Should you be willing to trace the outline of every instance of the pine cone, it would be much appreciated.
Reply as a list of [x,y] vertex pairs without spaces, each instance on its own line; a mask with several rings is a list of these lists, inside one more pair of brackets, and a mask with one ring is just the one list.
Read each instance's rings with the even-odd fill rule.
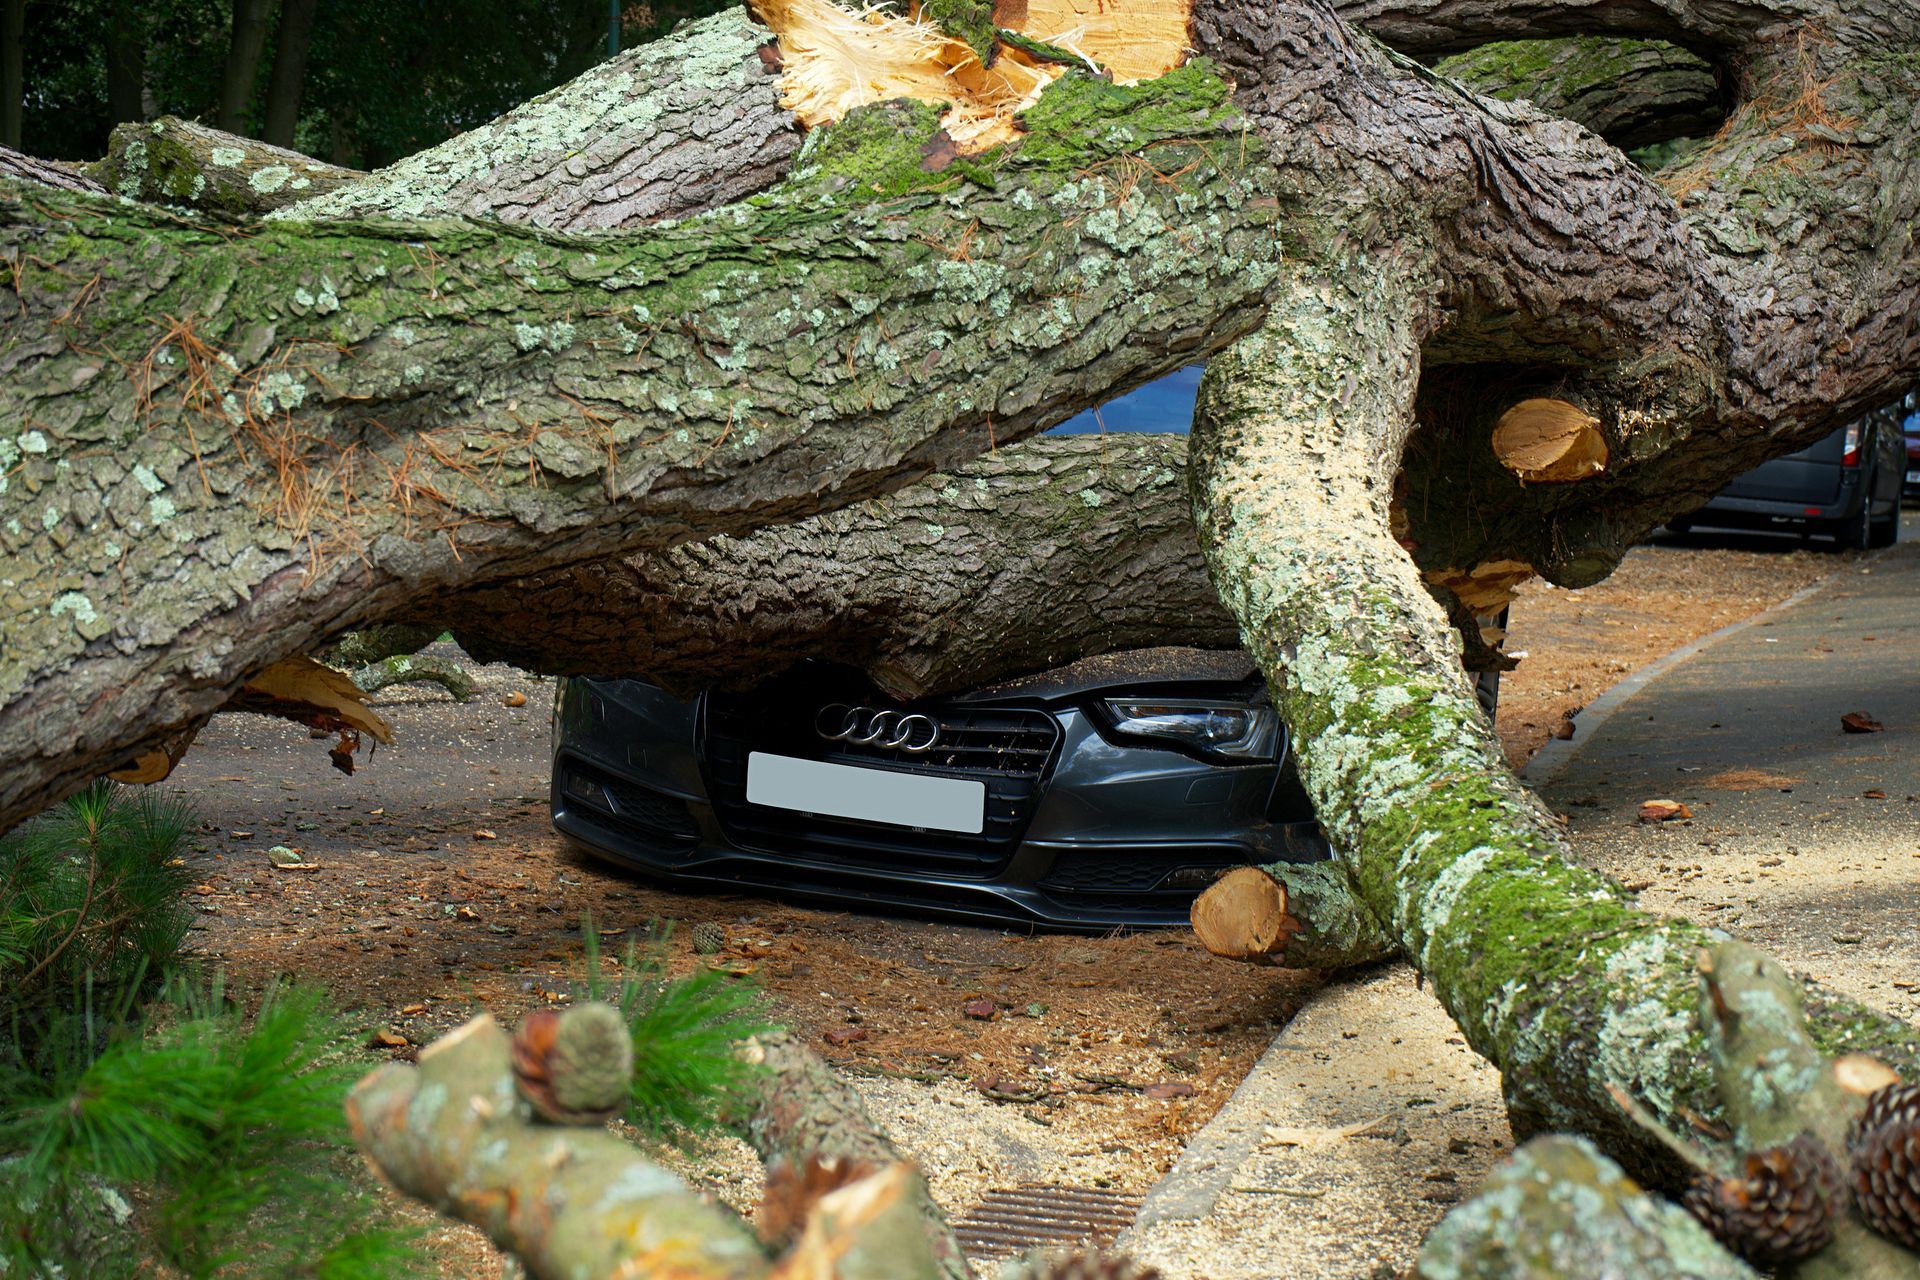
[[1725,1177],[1702,1176],[1684,1193],[1683,1204],[1721,1242],[1758,1265],[1771,1267],[1806,1257],[1830,1244],[1835,1204],[1841,1181],[1838,1167],[1824,1146],[1810,1134],[1803,1133],[1787,1144],[1747,1154],[1740,1175]]
[[694,949],[697,954],[705,956],[715,955],[721,951],[725,945],[727,937],[724,927],[711,922],[701,922],[693,926],[691,936]]
[[1920,1252],[1920,1085],[1896,1084],[1878,1090],[1869,1096],[1866,1109],[1850,1130],[1848,1138],[1854,1198],[1864,1218],[1876,1232]]
[[628,1027],[616,1008],[594,1002],[563,1011],[536,1009],[524,1017],[511,1045],[512,1065],[518,1091],[542,1118],[561,1124],[598,1124],[618,1113],[627,1101],[633,1067],[633,1049]]

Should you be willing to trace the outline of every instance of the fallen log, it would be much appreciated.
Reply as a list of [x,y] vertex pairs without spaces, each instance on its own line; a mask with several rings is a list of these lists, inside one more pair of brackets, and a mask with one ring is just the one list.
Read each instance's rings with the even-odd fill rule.
[[[906,1158],[872,1118],[858,1092],[789,1031],[774,1031],[756,1037],[743,1048],[744,1057],[764,1071],[752,1108],[740,1124],[742,1135],[770,1169],[802,1170],[822,1166],[875,1170],[906,1164]],[[965,1254],[918,1171],[903,1181],[901,1194],[914,1205],[923,1241],[919,1247],[929,1252],[939,1273],[953,1280],[965,1280],[970,1274]]]
[[[813,1202],[799,1242],[780,1260],[769,1259],[751,1228],[728,1209],[691,1190],[602,1127],[541,1122],[516,1079],[512,1039],[485,1014],[423,1049],[416,1065],[390,1062],[357,1084],[347,1102],[348,1127],[371,1165],[399,1190],[478,1228],[521,1260],[535,1280],[635,1280],[672,1275],[677,1280],[928,1280],[943,1275],[928,1256],[908,1182],[918,1177],[905,1165],[890,1165]],[[570,1086],[559,1071],[597,1072],[606,1064],[593,1058],[550,1068],[541,1086],[564,1095]],[[583,1005],[560,1015],[570,1020],[602,1011],[619,1019],[607,1006]]]
[[1761,1280],[1759,1273],[1721,1248],[1694,1218],[1677,1206],[1646,1193],[1613,1162],[1585,1139],[1553,1134],[1528,1141],[1486,1179],[1470,1198],[1450,1211],[1424,1242],[1415,1272],[1419,1280],[1568,1280],[1575,1277],[1612,1277],[1669,1280]]
[[1234,647],[1236,632],[1205,572],[1187,498],[1184,438],[1168,434],[1031,438],[933,476],[891,494],[788,524],[651,553],[624,555],[474,589],[434,602],[422,621],[449,627],[472,656],[560,674],[640,675],[682,690],[753,685],[806,657],[862,668],[890,695],[909,699],[1054,667],[1079,657],[1153,646]]
[[1222,876],[1193,902],[1190,921],[1202,945],[1213,955],[1254,963],[1309,969],[1336,970],[1369,964],[1398,954],[1398,946],[1369,909],[1353,895],[1345,868],[1334,862],[1241,867]]

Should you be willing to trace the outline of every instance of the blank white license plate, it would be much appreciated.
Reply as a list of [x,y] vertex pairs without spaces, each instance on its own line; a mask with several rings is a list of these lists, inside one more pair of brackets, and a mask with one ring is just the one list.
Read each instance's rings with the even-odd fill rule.
[[752,752],[748,759],[747,798],[750,803],[812,814],[911,827],[977,834],[984,830],[985,782],[935,777]]

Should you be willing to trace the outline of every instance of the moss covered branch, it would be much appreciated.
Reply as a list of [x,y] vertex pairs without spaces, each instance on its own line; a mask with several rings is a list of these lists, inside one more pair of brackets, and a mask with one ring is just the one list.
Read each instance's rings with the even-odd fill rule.
[[168,115],[149,122],[137,121],[116,126],[111,136],[107,158],[86,167],[87,174],[116,195],[133,200],[238,217],[253,217],[329,191],[362,176],[355,171],[324,163],[302,154]]
[[1670,139],[1709,136],[1724,117],[1728,100],[1713,65],[1687,49],[1661,41],[1575,36],[1562,40],[1498,41],[1439,61],[1436,70],[1480,93],[1503,100],[1527,99],[1544,112],[1574,120],[1619,147],[1632,148]]
[[[727,209],[642,232],[577,240],[479,224],[265,224],[240,232],[43,188],[0,189],[0,255],[17,261],[0,416],[25,428],[0,442],[0,549],[23,570],[0,587],[8,644],[0,654],[0,743],[15,766],[0,784],[0,827],[215,710],[249,673],[352,627],[464,585],[531,567],[747,529],[861,499],[1048,424],[1190,359],[1255,322],[1273,272],[1271,169],[1238,145],[1220,81],[1200,66],[1132,92],[1131,136],[1174,176],[1152,182],[1065,111],[984,175],[920,170],[918,145],[871,156],[887,197],[839,176],[858,156]],[[1066,76],[1048,96],[1113,89]],[[838,126],[811,135],[828,149]]]
[[[1641,912],[1620,886],[1574,862],[1554,818],[1508,772],[1493,733],[1461,673],[1455,633],[1388,531],[1395,465],[1410,427],[1426,264],[1404,245],[1348,252],[1314,266],[1313,286],[1289,290],[1263,330],[1211,362],[1199,399],[1192,464],[1202,543],[1212,572],[1291,727],[1304,781],[1358,897],[1425,975],[1471,1045],[1499,1067],[1517,1133],[1569,1128],[1593,1137],[1636,1168],[1673,1171],[1671,1155],[1623,1116],[1608,1089],[1622,1087],[1671,1127],[1724,1114],[1707,1029],[1698,1015],[1693,957],[1711,938],[1697,926]],[[1906,1046],[1899,1065],[1910,1070],[1916,1058],[1914,1029],[1858,1007],[1829,1007],[1809,1031],[1827,1052],[1864,1036]]]

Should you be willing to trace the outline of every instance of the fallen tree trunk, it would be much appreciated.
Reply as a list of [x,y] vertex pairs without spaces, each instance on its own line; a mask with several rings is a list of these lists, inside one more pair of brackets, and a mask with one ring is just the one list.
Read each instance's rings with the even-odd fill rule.
[[[796,1171],[823,1164],[846,1170],[880,1170],[905,1163],[905,1157],[874,1121],[857,1091],[834,1075],[828,1065],[789,1032],[777,1031],[757,1037],[745,1047],[744,1057],[765,1071],[751,1114],[744,1119],[743,1134],[769,1169],[780,1166]],[[904,1194],[913,1200],[927,1251],[941,1275],[963,1280],[970,1274],[965,1254],[918,1171],[907,1180]]]
[[[1695,1014],[1694,955],[1711,940],[1705,929],[1638,911],[1621,887],[1572,862],[1559,824],[1507,770],[1497,742],[1458,666],[1458,641],[1411,563],[1393,554],[1387,516],[1393,462],[1411,425],[1424,262],[1376,247],[1312,267],[1320,287],[1295,291],[1296,306],[1275,309],[1265,329],[1214,360],[1203,383],[1194,436],[1196,505],[1209,564],[1293,731],[1303,779],[1359,898],[1420,969],[1471,1045],[1499,1067],[1516,1134],[1563,1128],[1594,1136],[1636,1169],[1673,1174],[1672,1154],[1621,1113],[1609,1089],[1623,1086],[1670,1128],[1724,1114],[1708,1029]],[[1920,1066],[1920,1037],[1907,1025],[1855,1005],[1812,1023],[1807,1032],[1828,1054],[1863,1047],[1890,1057],[1906,1072]],[[1792,1106],[1808,1121],[1823,1102],[1812,1093],[1794,1095]],[[1332,350],[1317,334],[1357,332],[1364,341]],[[1332,584],[1365,582],[1364,590],[1333,591]]]
[[[1176,367],[1253,321],[1272,249],[1257,192],[1268,171],[1197,147],[1227,130],[1219,82],[1196,76],[1116,100],[1188,165],[1179,184],[1133,183],[1074,119],[989,187],[920,168],[915,140],[903,181],[935,189],[881,203],[842,193],[831,155],[757,204],[592,247],[501,228],[271,224],[242,235],[51,191],[16,191],[0,205],[0,253],[33,245],[15,285],[24,310],[8,319],[0,415],[36,424],[12,442],[0,543],[29,576],[7,588],[8,645],[0,657],[0,742],[13,766],[0,783],[0,827],[215,712],[249,674],[326,637],[468,584],[548,565],[793,519],[898,486],[975,450],[1037,430],[1122,387]],[[945,248],[985,223],[1008,260],[983,266],[955,259]],[[879,108],[880,146],[934,132],[932,116]],[[997,310],[1030,307],[1051,319],[1005,331],[984,321]],[[1053,260],[1070,256],[1092,282],[1060,298]],[[1095,214],[1116,201],[1133,225],[1061,216],[1056,204]],[[140,583],[138,614],[115,604]],[[1143,288],[1160,301],[1146,314],[1133,301]]]
[[1020,442],[880,498],[784,525],[648,554],[632,554],[462,593],[432,607],[431,620],[449,626],[473,656],[563,674],[625,673],[684,689],[751,686],[804,657],[859,667],[895,697],[912,698],[1053,667],[1083,656],[1161,645],[1231,648],[1237,635],[1205,573],[1186,496],[1184,439],[1172,436],[1065,436]]

